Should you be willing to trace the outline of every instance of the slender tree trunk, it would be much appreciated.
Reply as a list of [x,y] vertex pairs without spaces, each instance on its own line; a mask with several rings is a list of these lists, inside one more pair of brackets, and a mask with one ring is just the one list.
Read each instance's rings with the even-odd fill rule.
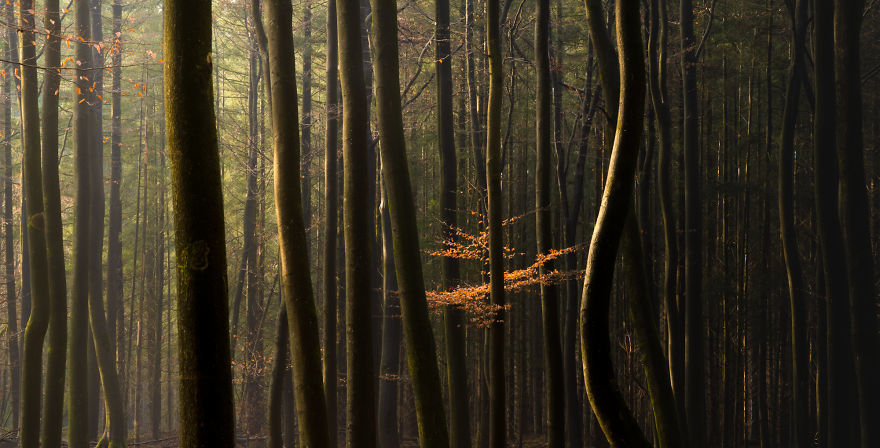
[[499,0],[487,0],[486,7],[487,21],[486,32],[487,56],[489,64],[489,101],[487,110],[486,165],[489,247],[490,303],[498,308],[489,329],[488,355],[489,411],[489,448],[504,448],[507,442],[506,407],[505,403],[506,389],[505,384],[504,359],[505,343],[503,322],[505,315],[501,307],[505,306],[504,275],[504,249],[502,223],[502,200],[501,181],[502,161],[500,133],[503,85],[503,57],[501,53],[500,20]]
[[303,63],[302,79],[302,101],[301,130],[301,190],[304,225],[308,236],[312,220],[311,196],[312,184],[311,167],[312,155],[312,140],[311,136],[312,118],[312,50],[311,39],[312,21],[311,0],[305,0],[303,7],[303,36],[304,48],[300,51]]
[[[58,170],[58,120],[60,72],[50,69],[45,72],[43,90],[42,153],[43,186],[45,205],[46,254],[48,266],[49,312],[48,351],[45,389],[43,415],[42,446],[60,446],[64,405],[54,406],[50,403],[63,403],[66,361],[67,321],[66,275],[63,242],[59,175]],[[60,66],[61,23],[58,0],[47,1],[43,25],[49,32],[46,39],[44,64],[48,67]]]
[[166,137],[171,164],[178,273],[178,312],[180,445],[187,448],[207,446],[229,448],[234,446],[234,433],[227,297],[225,234],[219,158],[213,106],[211,74],[211,2],[206,0],[170,0],[165,2],[164,12]]
[[[538,256],[549,254],[552,250],[551,187],[551,176],[552,82],[550,64],[550,0],[538,0],[536,16],[535,39],[537,97],[536,102],[536,140],[537,154],[535,175],[536,181],[536,240]],[[544,351],[545,395],[546,399],[549,448],[561,448],[564,444],[565,417],[564,412],[564,396],[562,372],[562,356],[560,343],[558,290],[555,284],[542,282],[540,286]],[[553,271],[554,266],[551,260],[540,267],[539,275],[544,276]]]
[[876,312],[877,292],[874,273],[874,256],[872,252],[869,205],[865,179],[865,161],[863,135],[862,85],[860,47],[861,24],[865,4],[864,0],[835,1],[834,29],[837,106],[837,152],[839,167],[840,220],[843,232],[846,261],[848,273],[852,337],[859,399],[861,447],[865,448],[880,445],[880,425],[876,424],[880,416],[880,384],[876,380],[880,374],[880,336]]
[[[286,308],[286,304],[282,302],[276,327],[275,344],[275,355],[269,391],[268,410],[268,431],[267,448],[282,448],[283,444],[282,403],[285,375],[289,364],[288,345],[289,334]],[[293,447],[293,441],[288,439],[288,445]]]
[[[414,396],[420,447],[448,447],[449,443],[440,377],[432,328],[429,318],[421,263],[416,215],[406,156],[406,147],[400,98],[399,65],[397,38],[397,8],[395,0],[372,0],[372,40],[374,47],[374,68],[376,79],[377,112],[383,175],[388,199],[397,278],[399,288],[401,317],[407,357]],[[446,113],[447,134],[441,142],[441,152],[454,148],[452,138],[451,95],[441,111]],[[346,197],[351,184],[346,183]],[[352,249],[346,240],[347,251]],[[346,175],[351,172],[347,164]],[[347,282],[350,291],[353,284]],[[354,316],[349,309],[348,316]]]
[[268,53],[272,102],[272,121],[274,130],[275,196],[281,255],[282,281],[287,310],[290,335],[291,360],[294,367],[293,378],[300,433],[300,443],[304,446],[319,448],[328,447],[328,431],[326,405],[322,380],[318,321],[311,285],[306,235],[303,221],[300,185],[300,162],[295,71],[293,58],[292,8],[290,0],[271,0],[266,3],[267,19]]
[[43,344],[49,322],[50,312],[50,291],[48,287],[48,273],[42,181],[40,129],[38,103],[37,58],[35,44],[35,21],[33,0],[19,1],[19,18],[21,66],[21,116],[22,122],[23,184],[24,194],[29,198],[24,211],[28,229],[31,305],[31,309],[24,335],[22,374],[22,389],[20,441],[23,448],[39,447]]
[[122,302],[123,292],[123,277],[122,244],[121,240],[122,224],[121,180],[122,172],[121,150],[122,145],[121,104],[122,59],[123,43],[121,36],[122,14],[122,0],[114,0],[113,7],[112,75],[111,122],[111,161],[108,236],[107,263],[107,289],[108,327],[116,352],[117,364],[122,365],[122,344],[124,307]]
[[702,215],[698,140],[697,79],[696,71],[697,55],[697,43],[694,36],[693,0],[681,0],[681,38],[684,110],[683,153],[684,161],[685,221],[684,225],[685,237],[685,301],[684,306],[686,327],[685,342],[685,367],[687,424],[693,446],[702,446],[706,441],[705,352],[701,288],[702,284]]
[[337,383],[338,379],[337,368],[337,288],[338,274],[336,269],[337,237],[337,227],[338,219],[337,210],[338,186],[337,169],[338,145],[337,141],[338,123],[338,54],[336,8],[336,0],[327,0],[326,89],[326,116],[324,185],[325,189],[325,205],[323,267],[324,313],[324,368],[323,377],[325,390],[328,430],[328,446],[337,447]]
[[793,33],[793,53],[783,114],[780,139],[778,177],[778,196],[780,227],[780,235],[787,274],[791,317],[792,369],[792,390],[791,409],[793,413],[793,446],[803,446],[808,444],[808,396],[809,392],[808,371],[808,353],[806,327],[806,295],[801,258],[799,253],[795,226],[794,205],[794,137],[800,98],[804,44],[807,27],[807,0],[798,0],[794,6],[792,27]]
[[[458,162],[456,154],[453,109],[453,88],[451,47],[449,26],[450,18],[450,0],[435,0],[436,27],[435,32],[435,54],[436,58],[438,118],[437,124],[438,142],[441,162],[440,209],[442,225],[442,239],[445,244],[455,244],[458,224],[457,217],[457,200]],[[468,405],[464,312],[458,308],[447,306],[443,316],[445,333],[450,424],[449,433],[452,448],[465,448],[470,446],[470,427]],[[442,289],[448,290],[458,287],[460,274],[459,259],[452,257],[444,257],[442,261]]]
[[382,198],[380,206],[382,238],[383,272],[383,290],[384,298],[383,302],[382,357],[380,365],[380,379],[378,409],[379,409],[378,419],[379,447],[384,448],[398,448],[400,444],[398,404],[398,386],[400,382],[400,355],[401,333],[400,303],[393,252],[393,239],[387,195],[383,180],[382,185]]

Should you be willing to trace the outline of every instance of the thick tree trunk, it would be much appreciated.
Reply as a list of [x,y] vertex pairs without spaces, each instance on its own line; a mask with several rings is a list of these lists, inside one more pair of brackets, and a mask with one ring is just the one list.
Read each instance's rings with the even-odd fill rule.
[[866,187],[863,128],[862,84],[860,46],[861,23],[865,4],[864,0],[835,1],[834,30],[837,107],[837,151],[839,170],[840,221],[843,230],[851,312],[851,328],[859,399],[861,447],[866,448],[880,445],[880,389],[877,379],[880,374],[880,335],[876,309],[877,301],[870,227],[870,208]]
[[300,185],[300,161],[296,86],[294,62],[290,56],[293,52],[292,21],[292,8],[290,0],[272,0],[266,2],[270,92],[272,96],[272,121],[274,129],[275,199],[281,258],[283,293],[286,303],[290,340],[291,360],[294,367],[293,378],[301,444],[308,447],[323,448],[328,447],[328,430],[326,406],[321,370],[321,360],[318,321],[311,284],[306,235],[303,220]]
[[180,446],[188,448],[207,446],[229,448],[234,446],[234,433],[228,317],[224,216],[211,81],[211,2],[206,0],[170,0],[165,2],[164,12],[166,137],[171,164],[178,273],[178,317],[180,424]]

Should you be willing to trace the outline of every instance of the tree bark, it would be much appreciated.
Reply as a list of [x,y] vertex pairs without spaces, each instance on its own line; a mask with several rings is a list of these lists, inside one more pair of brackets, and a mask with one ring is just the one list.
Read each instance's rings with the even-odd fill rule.
[[336,268],[338,214],[337,209],[338,188],[337,169],[338,145],[337,141],[338,123],[338,52],[336,10],[336,0],[327,0],[326,89],[326,122],[325,145],[325,201],[324,239],[325,243],[323,254],[324,324],[324,381],[329,439],[328,446],[337,447],[337,383],[338,379],[337,368],[337,286],[338,274]]
[[229,341],[224,217],[219,158],[212,97],[211,4],[208,0],[165,1],[164,11],[166,136],[171,164],[178,273],[178,317],[180,424],[180,446],[190,448],[206,446],[229,448],[234,447],[234,432]]

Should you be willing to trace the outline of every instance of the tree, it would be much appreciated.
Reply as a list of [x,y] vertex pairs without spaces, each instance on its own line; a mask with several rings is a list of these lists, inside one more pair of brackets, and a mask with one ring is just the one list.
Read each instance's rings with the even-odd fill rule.
[[367,92],[364,79],[363,52],[360,29],[361,21],[360,6],[358,0],[341,0],[337,5],[337,24],[339,52],[339,70],[342,99],[342,133],[344,178],[343,221],[345,250],[346,338],[347,350],[346,365],[347,411],[349,446],[368,448],[376,446],[375,401],[375,377],[372,347],[372,318],[365,317],[371,315],[372,285],[372,261],[371,243],[374,235],[365,234],[367,229],[372,228],[372,209],[369,196],[369,184],[374,181],[367,173],[371,157],[367,140],[369,133],[369,122]]
[[338,216],[337,211],[338,185],[337,172],[338,94],[337,90],[338,78],[338,52],[336,10],[336,0],[327,0],[326,89],[326,118],[324,175],[325,179],[325,205],[323,267],[324,313],[324,381],[329,438],[328,445],[332,447],[337,446],[337,359],[337,274],[336,265]]
[[833,4],[830,0],[814,0],[814,28],[815,111],[813,135],[816,209],[818,233],[824,270],[825,294],[827,309],[827,354],[828,369],[826,382],[828,389],[828,446],[857,446],[858,438],[853,422],[858,421],[858,400],[856,395],[854,365],[850,327],[850,309],[843,240],[838,211],[838,173],[834,147],[836,139],[835,126],[836,97],[834,87]]
[[[418,231],[407,162],[400,94],[398,49],[397,44],[397,6],[394,0],[372,0],[372,36],[378,123],[383,178],[386,188],[394,246],[394,255],[400,301],[401,318],[410,376],[412,380],[420,447],[449,447],[449,441],[435,343],[428,313],[420,255]],[[448,122],[441,145],[441,152],[446,151],[447,164],[452,144],[451,95],[449,103],[440,110]],[[444,194],[449,194],[448,178]],[[449,272],[447,264],[447,279],[456,272]],[[441,73],[449,68],[440,68],[441,78],[446,76]],[[443,205],[450,205],[448,196]],[[346,196],[350,189],[346,184]]]
[[637,157],[641,136],[645,89],[639,11],[636,4],[619,0],[616,3],[616,27],[619,47],[620,85],[620,99],[616,131],[609,170],[602,203],[590,243],[581,308],[581,349],[587,394],[597,419],[611,446],[650,446],[625,402],[615,381],[611,363],[608,318],[613,272],[619,244],[630,208]]
[[874,273],[874,255],[871,249],[869,205],[866,187],[863,133],[863,102],[860,47],[862,18],[865,7],[865,0],[835,1],[834,8],[835,79],[837,99],[837,155],[839,170],[840,220],[843,233],[849,288],[851,327],[858,391],[861,428],[860,435],[861,446],[866,448],[880,444],[880,427],[875,423],[880,417],[880,385],[874,380],[880,373],[880,360],[876,357],[880,348],[880,337],[876,309],[877,290]]
[[78,218],[74,230],[74,253],[70,319],[70,333],[68,339],[68,426],[68,442],[71,448],[84,448],[88,446],[88,388],[87,355],[89,335],[89,285],[88,281],[89,259],[89,214],[91,198],[90,159],[92,140],[91,111],[89,102],[93,100],[87,80],[92,56],[87,37],[91,37],[90,14],[88,0],[77,0],[74,6],[76,34],[85,39],[76,43],[76,57],[80,62],[76,73],[74,117],[74,150],[76,173],[75,213]]
[[[486,133],[486,157],[487,215],[489,238],[490,303],[497,307],[503,307],[505,303],[504,280],[504,251],[502,227],[501,154],[501,119],[503,71],[500,36],[500,12],[498,0],[487,0],[486,7],[487,24],[486,29],[486,43],[489,72],[489,86]],[[489,328],[488,343],[489,354],[488,371],[489,393],[489,447],[494,448],[506,447],[506,422],[504,356],[504,313],[500,311]]]
[[[458,225],[457,212],[458,173],[452,100],[453,96],[452,61],[449,23],[450,19],[450,0],[435,0],[436,25],[435,30],[435,66],[437,74],[437,129],[441,166],[440,205],[443,241],[454,242],[456,237],[455,229]],[[470,445],[470,430],[467,393],[467,374],[465,354],[466,350],[464,312],[456,307],[447,306],[443,315],[446,344],[447,373],[449,393],[450,422],[449,435],[453,448],[464,448]],[[459,259],[452,257],[444,257],[442,267],[442,287],[447,290],[457,287],[460,279]]]
[[292,9],[290,0],[268,0],[266,4],[270,91],[272,96],[272,121],[274,129],[274,156],[275,176],[274,187],[281,254],[281,275],[287,311],[295,396],[302,445],[319,448],[328,446],[328,428],[326,406],[322,377],[317,315],[309,275],[308,250],[302,211],[300,184],[300,160],[295,71],[293,58]]
[[21,67],[21,102],[23,166],[22,170],[24,193],[28,198],[26,206],[23,210],[27,219],[30,278],[31,310],[24,335],[22,374],[21,426],[20,439],[22,448],[39,447],[43,344],[50,318],[50,292],[48,288],[48,264],[46,254],[46,223],[43,202],[40,131],[38,102],[37,61],[35,42],[35,21],[33,0],[24,0],[19,3],[19,15]]
[[212,93],[211,18],[211,2],[206,0],[187,1],[171,0],[164,4],[165,85],[165,111],[167,127],[167,146],[171,164],[178,285],[178,320],[180,423],[180,445],[184,447],[210,446],[217,447],[230,447],[234,446],[231,371],[230,361],[223,204]]
[[793,443],[799,446],[808,443],[808,404],[804,401],[809,394],[807,373],[808,363],[808,353],[806,328],[805,293],[802,264],[798,248],[795,230],[794,205],[794,137],[802,82],[804,45],[807,29],[807,1],[797,0],[792,13],[792,59],[784,106],[779,153],[778,198],[780,226],[780,233],[787,274],[791,317],[792,383]]
[[[538,254],[548,254],[552,248],[551,187],[551,146],[552,94],[550,60],[550,7],[549,0],[538,0],[537,5],[535,32],[536,76],[536,146],[537,154],[535,174],[536,180],[536,238]],[[562,369],[562,357],[559,328],[558,293],[555,285],[540,283],[546,390],[547,419],[549,431],[549,447],[555,448],[564,446],[564,399]],[[552,260],[541,267],[541,275],[553,270]]]
[[[49,272],[48,278],[49,300],[49,319],[45,398],[45,403],[63,403],[66,361],[67,312],[66,275],[63,241],[59,175],[58,170],[58,111],[59,105],[60,69],[45,71],[43,88],[42,155],[43,186],[45,209],[46,254]],[[58,1],[49,1],[46,6],[43,26],[48,30],[44,63],[50,67],[59,67],[61,59],[61,23]],[[60,446],[64,405],[55,406],[47,405],[43,410],[42,446]]]
[[698,49],[694,34],[693,0],[683,0],[680,4],[681,25],[680,30],[682,56],[681,61],[683,77],[683,144],[682,149],[684,161],[685,255],[684,303],[685,319],[685,367],[687,423],[693,445],[700,446],[706,442],[705,399],[705,364],[702,295],[702,222],[698,136],[697,76],[696,69]]

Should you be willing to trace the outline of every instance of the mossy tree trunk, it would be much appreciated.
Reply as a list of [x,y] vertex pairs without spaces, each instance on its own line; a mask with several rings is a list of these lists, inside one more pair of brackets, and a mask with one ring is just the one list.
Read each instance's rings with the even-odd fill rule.
[[180,446],[190,448],[207,446],[229,448],[234,447],[234,428],[228,318],[225,233],[219,158],[212,93],[211,4],[209,0],[170,0],[165,2],[164,13],[166,139],[171,164],[178,277],[177,307],[178,311]]

